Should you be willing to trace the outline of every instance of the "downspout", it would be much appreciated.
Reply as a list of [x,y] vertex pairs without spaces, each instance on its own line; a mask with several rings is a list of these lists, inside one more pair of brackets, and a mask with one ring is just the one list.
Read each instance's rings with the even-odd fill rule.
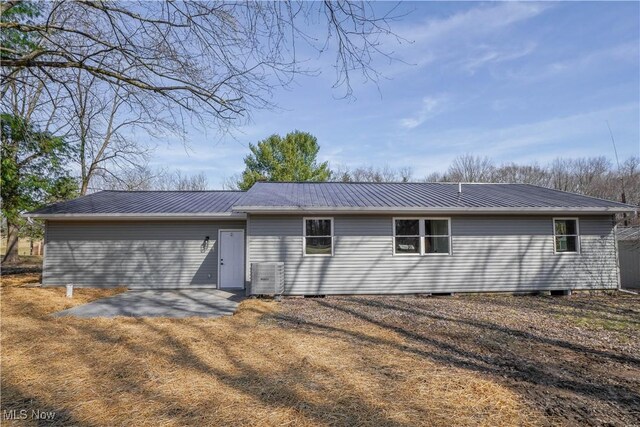
[[45,219],[44,224],[43,246],[42,249],[42,268],[40,278],[40,282],[43,286],[43,280],[45,272],[47,256],[48,238],[48,229],[50,221]]
[[251,278],[251,272],[250,249],[250,238],[251,240],[250,231],[250,214],[246,212],[246,220],[245,225],[246,229],[245,234],[245,295],[248,296],[251,294],[251,285],[252,287]]

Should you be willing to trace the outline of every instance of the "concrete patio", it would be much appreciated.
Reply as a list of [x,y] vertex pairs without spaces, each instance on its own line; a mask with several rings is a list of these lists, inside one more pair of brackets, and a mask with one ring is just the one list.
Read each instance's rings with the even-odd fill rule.
[[131,317],[169,317],[173,318],[196,317],[206,317],[211,318],[234,314],[240,301],[244,299],[245,290],[228,291],[213,289],[185,289],[181,290],[130,290],[123,293],[69,309],[54,314],[54,316],[73,316],[86,318],[126,316]]

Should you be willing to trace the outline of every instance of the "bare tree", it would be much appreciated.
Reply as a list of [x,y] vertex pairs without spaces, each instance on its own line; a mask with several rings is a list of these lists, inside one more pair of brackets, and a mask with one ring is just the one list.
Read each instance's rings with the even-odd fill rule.
[[549,186],[550,178],[548,171],[544,168],[535,163],[530,165],[519,165],[515,163],[508,163],[500,166],[495,170],[493,178],[495,182],[510,183],[520,183],[537,185],[542,186]]
[[158,190],[196,191],[209,190],[208,180],[205,174],[201,172],[194,175],[187,175],[180,171],[176,171],[168,173],[160,174],[153,184],[153,189]]
[[432,172],[426,176],[420,181],[430,183],[442,182],[445,180],[443,174],[439,172]]
[[331,175],[330,180],[336,182],[353,182],[352,175],[350,170],[347,166],[343,165],[338,165],[331,168]]
[[92,181],[97,175],[108,175],[117,180],[120,172],[145,163],[148,151],[147,143],[135,139],[134,132],[140,130],[151,136],[166,130],[171,130],[171,126],[160,118],[156,118],[142,101],[148,97],[142,94],[124,90],[122,86],[117,84],[106,84],[93,76],[76,72],[76,83],[73,91],[69,93],[69,102],[65,109],[74,119],[70,124],[66,139],[76,146],[77,158],[80,171],[80,194],[85,195]]
[[553,161],[549,168],[549,172],[552,186],[557,189],[587,194],[599,197],[603,197],[608,194],[603,185],[605,176],[611,169],[611,162],[604,157],[594,157],[590,158],[578,158],[574,159],[560,158]]
[[640,205],[640,156],[635,156],[629,158],[623,162],[620,169],[617,174],[610,178],[611,183],[610,188],[612,192],[617,195],[625,191],[625,198],[627,202],[637,205]]
[[605,179],[607,174],[611,169],[611,162],[603,156],[600,157],[580,158],[573,160],[573,173],[575,182],[573,191],[591,195],[597,197],[606,197],[611,192],[606,189]]
[[90,187],[88,187],[88,192],[93,192],[103,190],[121,190],[128,191],[149,190],[153,189],[155,180],[165,171],[154,171],[146,164],[134,166],[120,170],[118,175],[98,175],[93,179]]
[[396,169],[392,168],[387,165],[378,168],[371,166],[363,166],[350,169],[348,167],[339,165],[332,169],[332,173],[331,180],[339,182],[408,182],[412,179],[413,172],[410,167],[403,167]]
[[558,158],[553,161],[549,168],[549,172],[551,177],[551,187],[563,191],[571,191],[574,185],[573,182],[571,159]]
[[[149,149],[148,140],[175,130],[171,124],[158,117],[147,107],[154,103],[146,94],[124,91],[121,86],[107,84],[92,76],[76,72],[74,87],[56,86],[56,102],[51,102],[49,97],[45,95],[45,88],[40,81],[35,87],[16,80],[9,83],[3,99],[3,110],[64,138],[77,168],[73,171],[78,175],[81,195],[85,195],[92,181],[97,175],[110,175],[116,180],[120,171],[145,163],[147,153]],[[148,138],[142,142],[135,138],[135,131],[145,134]]]
[[465,154],[455,158],[447,171],[445,175],[445,180],[452,182],[492,182],[494,179],[495,167],[492,161],[487,157],[476,156],[469,154]]
[[[2,111],[10,114],[36,126],[46,132],[57,135],[66,135],[66,130],[73,119],[69,115],[61,112],[63,106],[68,100],[68,94],[59,86],[48,87],[41,81],[32,82],[28,84],[23,81],[29,78],[25,76],[23,80],[16,80],[8,82],[2,89]],[[52,102],[53,97],[58,102]],[[22,71],[23,75],[30,74]]]
[[[345,88],[345,95],[351,94],[350,80],[353,73],[358,73],[366,79],[377,80],[379,74],[372,65],[377,57],[390,57],[381,47],[382,38],[393,40],[390,21],[398,17],[394,5],[380,15],[369,3],[346,1],[316,3],[299,1],[294,2],[156,1],[99,2],[95,1],[58,1],[31,3],[17,0],[2,2],[3,19],[0,24],[4,42],[0,50],[2,63],[2,86],[17,80],[32,84],[73,86],[75,80],[69,70],[76,70],[122,88],[121,96],[128,92],[143,92],[154,98],[158,113],[168,114],[178,125],[189,126],[192,119],[204,125],[216,124],[223,126],[235,123],[252,109],[271,105],[270,95],[274,87],[288,84],[297,73],[313,73],[318,71],[306,67],[298,45],[303,44],[322,52],[330,51],[335,54],[336,87]],[[26,5],[31,9],[27,14],[16,13]],[[324,23],[324,35],[317,34]],[[28,39],[28,43],[13,42]],[[25,79],[25,69],[30,78]]]
[[95,181],[96,186],[90,187],[90,191],[107,190],[142,191],[160,190],[161,191],[202,191],[210,189],[207,176],[202,172],[192,175],[186,174],[178,170],[172,171],[162,168],[154,169],[145,163],[122,169],[118,175],[107,175],[97,177]]
[[406,166],[398,169],[397,171],[401,182],[409,182],[412,180],[413,176],[413,169],[410,167]]
[[238,191],[240,190],[238,182],[242,182],[242,173],[238,173],[225,178],[224,178],[221,184],[221,185],[224,190],[229,190]]

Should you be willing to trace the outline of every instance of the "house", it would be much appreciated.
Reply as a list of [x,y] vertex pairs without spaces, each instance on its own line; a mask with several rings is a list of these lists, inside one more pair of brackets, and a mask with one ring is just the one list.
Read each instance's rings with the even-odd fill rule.
[[635,211],[635,206],[524,184],[377,183],[258,183],[247,191],[190,191],[104,191],[45,207],[27,215],[46,221],[45,250],[42,281],[43,285],[126,286],[133,288],[193,288],[197,287],[244,288],[250,284],[252,263],[284,262],[285,295],[437,293],[446,292],[520,291],[617,288],[620,282],[616,256],[614,213]]

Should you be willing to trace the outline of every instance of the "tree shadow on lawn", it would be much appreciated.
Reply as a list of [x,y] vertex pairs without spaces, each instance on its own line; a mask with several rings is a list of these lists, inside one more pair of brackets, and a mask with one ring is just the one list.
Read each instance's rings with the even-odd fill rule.
[[[23,305],[21,318],[12,310],[11,331],[16,347],[3,374],[3,386],[17,397],[7,400],[8,409],[17,408],[27,400],[69,411],[70,422],[56,425],[166,424],[187,425],[256,423],[256,412],[267,418],[260,423],[276,425],[281,423],[409,426],[429,416],[421,400],[408,400],[389,410],[389,403],[405,383],[376,359],[380,354],[404,355],[414,363],[425,360],[424,366],[452,366],[492,376],[510,386],[556,415],[566,406],[571,413],[564,418],[583,421],[605,409],[614,413],[609,418],[620,424],[633,424],[632,406],[637,405],[638,392],[623,384],[609,384],[602,378],[588,378],[588,372],[559,372],[563,360],[552,360],[554,348],[616,367],[625,366],[637,370],[637,359],[623,362],[623,355],[604,351],[589,353],[573,343],[545,339],[490,323],[430,314],[428,310],[408,306],[399,299],[331,298],[324,300],[303,300],[315,310],[346,316],[386,332],[373,335],[358,329],[357,321],[346,325],[331,319],[318,321],[287,313],[287,301],[280,306],[285,313],[270,313],[258,301],[234,317],[212,321],[204,319],[104,319],[52,318],[42,312],[42,308],[28,300]],[[324,350],[310,346],[331,343],[330,351],[339,353],[331,365],[323,363],[322,354],[309,361],[309,354]],[[367,369],[368,388],[363,390],[356,379],[341,376],[348,370]],[[577,413],[576,400],[582,404],[608,400],[612,403]],[[440,322],[452,331],[450,336],[431,330],[429,322]],[[531,354],[511,346],[514,341],[525,341]],[[413,368],[400,370],[401,375],[412,376],[422,373]],[[541,354],[550,355],[545,361],[534,354],[542,346]],[[381,318],[366,314],[373,312],[387,314]],[[403,411],[411,412],[406,418],[396,416]],[[458,335],[455,326],[468,328]],[[247,320],[246,315],[255,315],[258,321]],[[397,312],[407,314],[398,321]],[[490,414],[479,413],[478,420]],[[306,340],[301,347],[296,340]]]
[[[410,426],[411,424],[390,419],[380,410],[360,398],[354,393],[350,393],[348,401],[349,411],[336,411],[337,405],[346,403],[339,397],[349,388],[349,384],[344,384],[344,390],[329,390],[323,402],[315,402],[305,398],[292,387],[291,378],[296,378],[296,383],[303,384],[313,382],[311,377],[312,373],[304,363],[305,358],[291,346],[286,347],[286,352],[293,363],[287,367],[270,372],[255,367],[268,365],[268,355],[252,354],[252,363],[243,362],[243,354],[229,346],[226,339],[219,339],[209,334],[206,328],[194,326],[209,343],[214,343],[234,366],[234,371],[217,368],[206,362],[171,334],[151,324],[146,324],[150,329],[163,336],[166,344],[176,350],[173,362],[197,370],[203,374],[214,377],[225,385],[258,399],[268,406],[275,407],[287,406],[299,411],[313,423],[334,423],[338,420],[345,425],[354,425],[364,421],[373,425],[384,425],[393,427]],[[241,329],[237,333],[244,333]]]
[[[600,296],[594,296],[578,295],[570,298],[537,296],[535,299],[528,296],[522,296],[514,297],[518,300],[522,301],[522,305],[516,304],[516,308],[522,308],[545,314],[562,316],[579,314],[589,317],[593,316],[600,317],[604,320],[608,320],[623,321],[632,325],[640,325],[640,309],[632,307],[638,304],[638,299],[631,297],[616,295],[608,296],[604,297]],[[488,304],[510,308],[514,308],[513,302],[507,302],[504,298],[498,297],[483,299],[482,304]],[[602,298],[606,298],[617,305],[607,304],[602,302]]]
[[[25,425],[48,426],[73,426],[82,427],[89,426],[89,424],[83,423],[73,417],[69,411],[43,403],[43,402],[31,396],[27,396],[3,378],[1,387],[2,391],[2,399],[0,399],[0,417],[2,425],[14,425],[21,426]],[[8,406],[3,403],[7,401],[11,402]]]
[[[151,347],[130,342],[126,344],[131,353],[141,355],[152,351],[154,356],[177,368],[202,374],[202,378],[211,378],[247,397],[275,410],[285,408],[300,412],[301,418],[313,424],[338,423],[345,425],[356,425],[361,423],[399,427],[413,425],[389,418],[385,413],[358,396],[358,392],[349,392],[350,385],[345,383],[341,388],[326,391],[323,401],[314,401],[307,398],[294,386],[313,383],[314,371],[304,364],[307,357],[285,342],[280,341],[273,343],[292,362],[287,367],[279,363],[274,370],[267,369],[271,361],[268,354],[252,349],[230,345],[228,336],[221,337],[211,333],[211,329],[203,324],[185,325],[198,340],[218,349],[223,359],[231,368],[225,368],[211,363],[195,351],[192,342],[176,335],[174,331],[149,319],[141,318],[135,322],[150,334],[161,338]],[[194,407],[187,403],[171,401],[171,409],[164,413],[165,417],[188,424],[193,424]],[[84,330],[91,338],[108,342],[115,341],[103,329],[89,327]],[[241,324],[223,325],[232,329],[234,336],[250,335],[254,327]],[[242,405],[238,403],[236,412],[240,414]],[[158,400],[158,394],[154,391],[152,399]],[[139,383],[135,382],[130,386],[139,388]],[[348,401],[343,397],[348,394]]]
[[[394,347],[439,363],[486,374],[505,382],[537,407],[542,407],[547,414],[565,421],[598,424],[609,422],[622,425],[640,424],[640,359],[626,354],[596,349],[573,342],[542,336],[529,332],[471,318],[459,313],[452,317],[434,313],[427,308],[417,307],[415,302],[409,306],[407,298],[350,297],[310,301],[306,303],[317,305],[317,309],[341,313],[363,322],[394,332],[406,340],[406,346],[360,333],[357,327],[348,326],[348,320],[343,323],[332,321],[333,315],[316,316],[310,321],[296,314],[275,314],[276,320],[285,326],[307,328],[311,333],[335,335],[367,345],[381,345]],[[479,311],[483,307],[478,303]]]
[[[582,345],[562,340],[537,335],[533,333],[501,326],[497,324],[475,319],[456,318],[433,313],[427,309],[411,307],[404,307],[397,303],[393,304],[387,303],[381,300],[354,298],[352,300],[359,304],[385,310],[398,310],[412,315],[446,322],[462,324],[475,328],[482,331],[490,331],[496,333],[496,336],[513,337],[521,338],[526,341],[560,347],[579,353],[587,353],[622,363],[634,365],[640,369],[640,359],[632,356],[603,351]],[[372,323],[387,327],[391,327],[397,332],[404,334],[411,334],[402,327],[393,327],[390,325],[382,325],[371,317],[352,309],[347,309],[340,307],[338,309]],[[410,338],[416,338],[419,336],[410,336]],[[423,340],[427,337],[420,336]]]
[[[285,340],[283,335],[275,335],[278,341],[271,343],[280,354],[284,353],[291,363],[271,365],[270,353],[252,347],[246,338],[254,329],[255,323],[208,321],[204,319],[86,319],[70,318],[52,319],[41,314],[31,317],[37,322],[29,325],[59,336],[56,358],[72,365],[44,362],[45,357],[33,349],[46,343],[28,344],[31,349],[20,362],[14,353],[7,372],[3,377],[3,390],[11,390],[2,409],[38,408],[43,401],[43,407],[75,408],[63,418],[48,425],[82,425],[83,420],[92,425],[165,423],[169,425],[236,424],[255,424],[256,419],[250,408],[258,408],[266,414],[279,412],[273,422],[260,421],[265,424],[280,425],[289,415],[301,424],[383,425],[401,427],[414,425],[391,417],[377,406],[351,384],[345,383],[320,393],[314,392],[318,399],[309,399],[306,386],[314,383],[317,372],[305,364],[306,356]],[[47,383],[34,386],[20,379],[24,372],[34,373],[33,378],[52,378]],[[198,347],[199,342],[215,353],[215,360]],[[15,363],[30,371],[17,371]],[[28,309],[37,311],[37,306],[27,303]],[[338,372],[327,372],[327,378],[332,378]],[[216,329],[228,329],[223,334],[216,333]],[[170,387],[166,382],[175,382],[176,388]]]

